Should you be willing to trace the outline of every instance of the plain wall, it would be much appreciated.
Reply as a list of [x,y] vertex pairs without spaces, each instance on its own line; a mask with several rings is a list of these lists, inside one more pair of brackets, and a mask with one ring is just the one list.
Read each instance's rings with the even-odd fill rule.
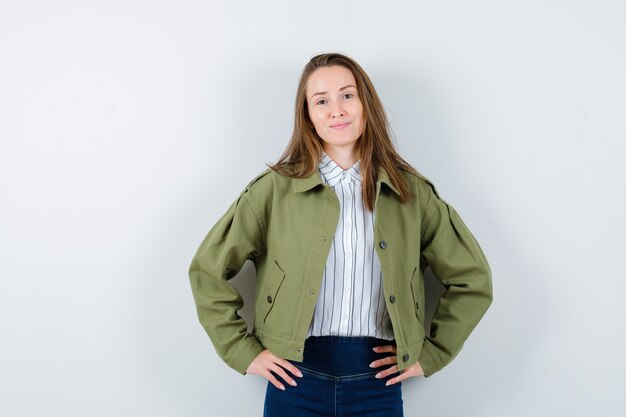
[[[296,84],[303,66],[315,53],[333,51],[350,54],[368,71],[386,107],[400,154],[436,184],[441,196],[454,206],[482,245],[493,269],[494,303],[454,362],[431,378],[411,378],[402,383],[406,416],[609,416],[626,414],[625,307],[621,299],[626,289],[623,262],[626,252],[625,202],[626,78],[626,6],[621,1],[318,1],[314,2],[266,1],[14,1],[0,1],[0,410],[1,416],[261,416],[267,380],[258,375],[242,376],[222,363],[197,319],[186,270],[202,238],[249,181],[280,156],[291,135]],[[254,291],[254,270],[249,261],[234,281],[249,298]]]

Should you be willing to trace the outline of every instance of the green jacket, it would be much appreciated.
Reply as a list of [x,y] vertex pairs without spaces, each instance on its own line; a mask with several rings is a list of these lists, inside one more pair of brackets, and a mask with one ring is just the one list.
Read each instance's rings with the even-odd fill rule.
[[[307,178],[299,179],[286,177],[268,168],[249,183],[206,235],[192,260],[189,270],[190,283],[199,319],[220,357],[229,366],[244,375],[249,365],[264,348],[285,359],[302,362],[305,338],[313,315],[326,261],[339,218],[339,202],[335,192],[323,183],[317,171]],[[478,243],[453,207],[440,198],[433,184],[406,171],[401,171],[417,197],[404,204],[399,203],[397,192],[384,169],[379,168],[376,190],[375,217],[375,246],[382,268],[384,293],[397,347],[397,364],[400,371],[419,361],[427,377],[449,364],[491,304],[492,288],[490,267]],[[252,334],[248,333],[247,324],[237,313],[243,306],[242,296],[229,281],[239,272],[246,260],[254,261],[256,269],[256,291]],[[424,330],[425,304],[423,272],[427,265],[447,289],[439,301],[429,332]]]

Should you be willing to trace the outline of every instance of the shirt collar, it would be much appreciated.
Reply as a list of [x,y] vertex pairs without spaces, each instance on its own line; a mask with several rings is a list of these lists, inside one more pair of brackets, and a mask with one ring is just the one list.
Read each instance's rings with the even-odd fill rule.
[[361,180],[362,180],[360,172],[360,160],[357,160],[352,166],[345,170],[336,163],[324,150],[318,164],[318,169],[320,176],[324,181],[326,183],[332,187],[338,183],[343,178],[347,178],[356,181],[360,184]]
[[[314,188],[318,185],[323,185],[324,181],[321,176],[319,170],[319,163],[318,165],[318,169],[307,177],[301,178],[292,178],[293,190],[295,192],[302,192],[310,190]],[[377,184],[384,183],[399,196],[400,194],[396,187],[392,184],[384,167],[380,166],[378,168],[378,175]],[[360,168],[359,170],[359,176],[360,174]]]

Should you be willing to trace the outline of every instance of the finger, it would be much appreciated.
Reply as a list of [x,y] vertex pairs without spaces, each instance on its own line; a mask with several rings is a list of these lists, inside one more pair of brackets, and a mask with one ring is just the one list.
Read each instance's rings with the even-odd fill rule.
[[397,361],[396,356],[391,356],[384,358],[373,361],[370,365],[370,367],[375,368],[384,365],[397,363]]
[[374,351],[379,353],[386,352],[396,352],[396,346],[392,345],[384,345],[382,346],[377,346],[373,348]]
[[398,375],[388,380],[392,382],[385,385],[390,385],[397,382],[413,377],[424,376],[423,372],[419,363],[417,363],[403,370],[400,375]]
[[410,376],[407,372],[404,372],[399,375],[388,380],[385,385],[387,386],[395,384],[406,379]]
[[277,364],[271,364],[273,365],[269,368],[277,374],[285,381],[291,385],[293,386],[297,386],[297,384],[295,380],[288,375],[284,369]]
[[277,388],[282,390],[286,390],[285,389],[284,385],[280,382],[279,382],[277,378],[273,376],[273,374],[268,370],[266,370],[262,375],[267,379]]
[[302,373],[297,367],[287,360],[283,358],[279,358],[278,364],[284,368],[288,370],[293,374],[301,378],[304,377]]
[[396,365],[393,366],[388,368],[376,374],[375,377],[379,379],[384,378],[389,375],[395,373],[399,371],[398,366]]

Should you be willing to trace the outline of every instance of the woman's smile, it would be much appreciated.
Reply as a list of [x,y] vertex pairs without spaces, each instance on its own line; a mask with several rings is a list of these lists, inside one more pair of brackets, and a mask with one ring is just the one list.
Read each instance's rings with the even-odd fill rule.
[[312,72],[307,82],[306,94],[308,94],[307,105],[309,118],[317,134],[324,142],[324,148],[328,151],[333,148],[341,148],[354,151],[357,141],[363,133],[364,124],[363,107],[357,87],[357,83],[353,74],[348,68],[338,65],[319,68]]

